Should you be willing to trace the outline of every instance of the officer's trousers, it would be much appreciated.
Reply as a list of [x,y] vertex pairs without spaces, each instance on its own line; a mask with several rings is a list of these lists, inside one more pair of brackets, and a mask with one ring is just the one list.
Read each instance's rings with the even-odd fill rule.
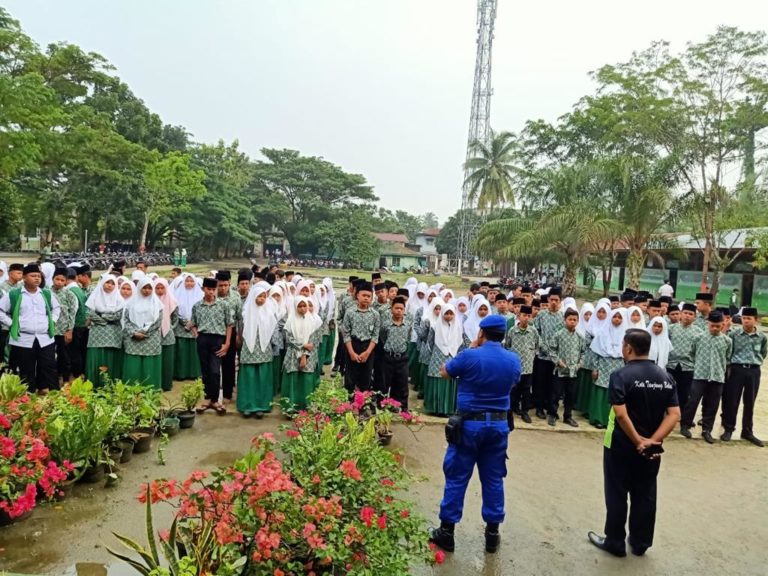
[[628,496],[631,503],[629,510],[629,543],[636,548],[647,548],[652,545],[655,525],[657,486],[657,477],[660,466],[660,459],[649,460],[630,447],[615,446],[611,448],[604,448],[604,485],[606,508],[605,536],[607,545],[614,549],[624,549],[626,536],[625,526],[627,522],[628,504]]
[[507,473],[506,463],[509,428],[506,421],[465,421],[463,425],[463,431],[460,445],[449,444],[444,460],[445,489],[440,508],[440,521],[458,523],[462,517],[465,493],[476,464],[482,488],[482,518],[487,523],[501,523],[504,519],[504,479]]

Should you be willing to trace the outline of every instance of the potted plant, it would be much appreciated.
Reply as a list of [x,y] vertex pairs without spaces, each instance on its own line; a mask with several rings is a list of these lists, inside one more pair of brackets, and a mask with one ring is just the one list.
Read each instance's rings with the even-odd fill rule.
[[194,381],[185,383],[182,388],[181,395],[181,400],[184,410],[179,412],[177,416],[180,422],[180,428],[185,429],[191,428],[194,425],[197,405],[202,401],[204,394],[204,388],[201,378]]

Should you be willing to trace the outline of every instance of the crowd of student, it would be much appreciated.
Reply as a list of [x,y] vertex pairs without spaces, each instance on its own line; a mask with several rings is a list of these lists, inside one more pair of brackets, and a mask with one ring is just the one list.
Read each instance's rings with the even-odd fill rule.
[[741,437],[761,446],[751,427],[762,362],[768,353],[768,339],[757,327],[757,310],[743,307],[735,325],[727,308],[712,309],[712,294],[698,293],[695,303],[674,304],[671,297],[629,291],[577,307],[574,298],[561,299],[561,288],[514,285],[508,295],[486,282],[472,285],[467,295],[458,295],[440,283],[430,286],[411,277],[402,287],[374,272],[371,282],[351,275],[346,293],[337,299],[330,277],[319,283],[278,267],[239,269],[234,286],[230,271],[218,271],[203,279],[174,268],[169,281],[141,266],[128,277],[113,268],[93,282],[89,265],[57,267],[50,263],[6,266],[0,261],[0,351],[8,347],[8,366],[26,381],[30,389],[44,392],[82,375],[98,385],[107,377],[142,382],[170,391],[173,381],[202,377],[206,399],[199,409],[225,413],[236,389],[236,409],[245,416],[260,417],[271,410],[277,396],[286,410],[302,409],[326,365],[343,374],[347,390],[371,390],[394,399],[408,410],[410,384],[423,401],[425,413],[448,416],[456,411],[457,385],[442,368],[464,348],[474,346],[482,319],[492,313],[505,317],[507,328],[504,346],[520,355],[522,379],[512,392],[512,413],[531,423],[530,411],[555,427],[562,411],[562,422],[575,428],[574,410],[580,411],[598,429],[609,425],[608,383],[611,373],[623,366],[622,341],[627,328],[646,328],[652,336],[651,359],[674,376],[683,413],[680,433],[690,438],[696,413],[702,403],[702,437],[711,444],[715,417],[722,398],[722,440],[730,440],[743,399]]

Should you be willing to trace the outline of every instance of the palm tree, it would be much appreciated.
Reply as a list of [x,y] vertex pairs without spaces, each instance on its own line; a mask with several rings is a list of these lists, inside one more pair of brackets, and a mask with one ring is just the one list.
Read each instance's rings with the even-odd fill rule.
[[517,146],[517,142],[513,134],[506,131],[499,133],[491,132],[490,141],[487,145],[478,140],[474,141],[470,147],[470,151],[476,154],[465,161],[464,168],[467,174],[464,184],[469,187],[468,197],[471,203],[477,201],[477,205],[480,210],[502,206],[508,203],[514,205],[514,194],[512,184],[513,175],[516,170],[514,164],[514,153]]

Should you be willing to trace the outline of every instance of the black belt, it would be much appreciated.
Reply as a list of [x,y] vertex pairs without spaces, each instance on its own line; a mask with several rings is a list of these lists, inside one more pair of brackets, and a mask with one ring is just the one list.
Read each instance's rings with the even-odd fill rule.
[[733,365],[744,369],[760,369],[761,366],[757,364],[735,364]]
[[468,421],[484,421],[488,420],[495,421],[507,421],[507,412],[476,412],[474,413],[459,413],[463,420]]
[[407,352],[399,353],[394,353],[389,351],[385,351],[385,356],[390,359],[397,360],[405,358],[407,358]]

